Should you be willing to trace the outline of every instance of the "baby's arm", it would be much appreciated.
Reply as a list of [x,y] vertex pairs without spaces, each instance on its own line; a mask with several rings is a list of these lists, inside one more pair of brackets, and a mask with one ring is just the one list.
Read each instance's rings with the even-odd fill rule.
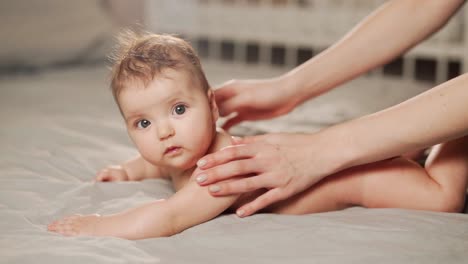
[[99,171],[96,175],[96,181],[138,181],[149,178],[161,178],[165,176],[161,169],[155,166],[148,162],[140,155],[120,165],[109,166]]
[[111,236],[129,239],[140,239],[153,237],[170,236],[178,233],[186,229],[214,218],[231,206],[239,196],[237,195],[222,197],[214,197],[209,194],[205,187],[201,187],[192,180],[184,187],[167,200],[159,200],[117,214],[105,216],[91,215],[86,216],[74,215],[52,223],[48,227],[49,231],[57,232],[69,236],[85,235],[102,236]]

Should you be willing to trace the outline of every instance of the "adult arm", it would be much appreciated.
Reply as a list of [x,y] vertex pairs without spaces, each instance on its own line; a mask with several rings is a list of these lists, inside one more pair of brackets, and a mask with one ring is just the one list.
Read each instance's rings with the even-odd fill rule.
[[287,113],[303,102],[321,94],[378,66],[385,64],[423,40],[442,27],[464,2],[463,0],[394,0],[387,2],[367,17],[340,40],[332,46],[303,64],[280,77],[266,80],[252,80],[230,81],[215,91],[216,98],[221,114],[225,116],[235,112],[239,114],[224,125],[225,129],[245,120],[255,120],[271,118]]
[[464,74],[393,107],[331,128],[333,130],[340,130],[348,135],[346,144],[348,152],[345,167],[367,163],[399,155],[409,151],[423,148],[464,136],[468,133],[468,74]]
[[261,188],[269,188],[267,192],[252,202],[239,209],[238,214],[244,216],[249,215],[277,201],[285,199],[309,187],[329,175],[347,168],[396,156],[412,150],[424,148],[468,134],[468,74],[463,75],[388,109],[325,129],[313,134],[273,134],[247,138],[238,141],[236,146],[226,148],[206,156],[198,163],[200,168],[195,175],[201,185],[208,185],[239,175],[257,174],[256,176],[225,182],[216,183],[218,191],[211,194],[218,196],[255,190]]

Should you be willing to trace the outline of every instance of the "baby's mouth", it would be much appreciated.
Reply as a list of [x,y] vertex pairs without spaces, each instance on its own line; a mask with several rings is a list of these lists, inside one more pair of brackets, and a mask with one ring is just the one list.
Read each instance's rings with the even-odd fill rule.
[[166,148],[166,149],[164,153],[165,155],[168,154],[176,154],[180,152],[182,148],[178,146],[173,146]]

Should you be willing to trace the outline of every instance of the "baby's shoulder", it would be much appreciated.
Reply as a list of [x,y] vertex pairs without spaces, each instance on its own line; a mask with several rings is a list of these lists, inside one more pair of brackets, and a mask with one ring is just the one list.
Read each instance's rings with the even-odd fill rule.
[[219,127],[216,131],[216,141],[214,145],[210,150],[209,153],[215,152],[225,147],[233,145],[233,141],[232,137],[229,133],[224,130],[220,128]]

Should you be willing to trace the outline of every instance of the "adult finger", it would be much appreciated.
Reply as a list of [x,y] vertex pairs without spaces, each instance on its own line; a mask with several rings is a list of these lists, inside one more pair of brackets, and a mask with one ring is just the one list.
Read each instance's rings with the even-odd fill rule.
[[240,114],[239,114],[234,117],[229,119],[223,124],[222,128],[227,131],[232,127],[245,120],[244,116]]
[[248,112],[246,108],[252,107],[251,105],[250,94],[243,92],[245,93],[240,93],[236,94],[218,105],[219,110],[221,115],[223,116],[227,116],[233,113]]
[[244,205],[236,211],[236,214],[240,217],[244,217],[249,216],[262,209],[274,203],[284,199],[285,195],[284,190],[277,188],[270,190],[263,194],[258,197],[253,201]]
[[233,146],[226,147],[216,152],[207,155],[202,158],[197,162],[197,166],[203,170],[234,160],[239,159],[243,159],[252,157],[257,152],[251,146],[245,145],[235,145]]
[[249,174],[256,173],[258,169],[258,164],[254,161],[250,159],[243,159],[239,160],[236,160],[223,164],[217,166],[213,168],[206,170],[195,176],[198,183],[203,186],[208,185],[212,183],[228,179],[236,176],[245,175]]
[[230,98],[236,95],[236,91],[232,88],[228,86],[223,86],[222,88],[216,89],[214,91],[215,99],[218,104],[220,104]]
[[257,190],[263,188],[267,187],[269,185],[268,180],[262,175],[255,175],[255,176],[239,178],[225,183],[219,182],[221,183],[214,184],[209,186],[208,189],[213,196],[223,196],[235,194],[240,194]]

